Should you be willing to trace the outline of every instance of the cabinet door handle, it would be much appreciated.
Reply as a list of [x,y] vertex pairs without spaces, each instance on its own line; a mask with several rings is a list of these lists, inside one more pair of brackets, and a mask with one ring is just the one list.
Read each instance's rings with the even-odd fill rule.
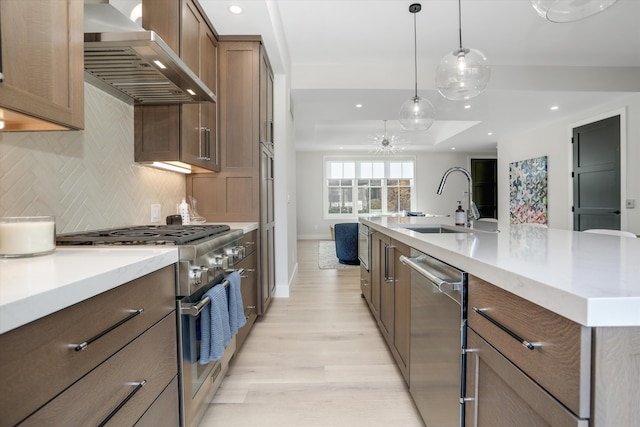
[[[214,141],[215,156],[215,160],[214,161],[216,165],[219,165],[220,163],[220,149],[219,142],[217,139],[217,135],[213,135]],[[211,138],[211,129],[210,131],[210,140]],[[210,143],[211,145],[211,140]]]
[[[473,405],[473,420],[472,427],[478,427],[478,393],[479,371],[479,364],[478,349],[466,349],[464,353],[470,353],[471,357],[475,357],[474,364],[475,369],[473,373],[474,377],[474,381],[473,396],[467,396],[463,397],[460,401],[461,405],[464,405],[464,411],[466,415],[468,412],[468,408],[467,404],[472,403]],[[466,366],[468,370],[468,362]]]
[[211,129],[209,128],[205,128],[205,160],[210,161],[211,159]]
[[206,154],[203,153],[203,150],[204,140],[206,140],[206,128],[202,127],[200,129],[200,133],[198,141],[198,155],[197,159],[202,160],[206,159]]
[[210,141],[211,129],[206,127],[201,127],[200,130],[201,134],[204,133],[204,137],[199,139],[199,145],[198,147],[199,151],[197,159],[201,160],[207,160],[207,161],[211,160],[211,154]]
[[396,247],[389,244],[385,244],[384,256],[385,260],[384,267],[384,278],[385,282],[390,283],[388,282],[393,282],[394,278],[394,273],[390,267],[390,261],[392,258],[391,251]]
[[248,278],[251,276],[249,275],[253,273],[257,270],[254,269],[248,269],[250,268],[244,269],[244,271],[249,274],[241,275],[241,278]]
[[144,309],[143,308],[136,310],[132,310],[131,314],[125,318],[101,332],[84,342],[75,346],[75,350],[76,352],[84,350],[87,346],[118,327],[132,319],[142,313],[143,313]]
[[252,313],[256,308],[256,306],[248,306],[244,308],[247,309],[249,309],[248,313],[247,315],[245,310],[245,318],[247,321],[250,317]]
[[147,381],[143,379],[141,382],[133,384],[136,386],[134,388],[116,408],[99,424],[99,427],[102,427],[108,423],[116,414],[142,387],[146,385]]
[[274,130],[274,123],[275,122],[271,121],[269,123],[270,132],[269,130],[268,143],[269,141],[272,145],[273,147],[274,140],[273,136]]
[[529,350],[535,350],[536,345],[524,339],[510,329],[503,325],[492,317],[485,313],[486,308],[481,308],[473,307],[474,311],[481,316],[492,323],[510,336],[516,340],[522,345]]

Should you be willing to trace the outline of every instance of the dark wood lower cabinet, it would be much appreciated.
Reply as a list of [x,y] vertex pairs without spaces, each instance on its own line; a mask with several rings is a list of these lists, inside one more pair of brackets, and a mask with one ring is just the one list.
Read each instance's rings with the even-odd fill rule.
[[467,343],[468,347],[466,381],[465,427],[537,427],[541,426],[566,427],[589,426],[588,420],[579,419],[477,334],[470,327],[467,331]]
[[[112,418],[112,425],[133,425],[147,410],[177,375],[177,347],[175,301],[175,266],[171,265],[6,333],[0,337],[0,426],[27,425],[97,425],[106,418],[131,394],[132,396]],[[83,350],[76,351],[77,345],[84,342],[90,343]],[[133,394],[135,385],[144,381],[144,385]],[[124,323],[114,329],[109,328],[126,318]]]
[[176,324],[175,311],[81,379],[23,422],[22,426],[39,426],[48,425],[71,426],[83,426],[98,425],[107,420],[114,425],[130,425],[141,417],[176,375],[177,355],[175,332]]
[[367,301],[372,312],[406,382],[409,382],[410,328],[410,270],[398,260],[401,255],[410,256],[410,250],[408,246],[381,233],[375,232],[371,236],[370,288],[365,295],[370,297]]
[[256,320],[258,315],[258,253],[256,249],[257,231],[253,231],[244,235],[241,245],[245,246],[246,256],[240,263],[234,265],[234,269],[243,269],[242,273],[241,290],[245,316],[247,322],[243,327],[239,329],[236,339],[237,350],[241,348],[246,339],[249,332]]
[[178,377],[176,376],[149,408],[135,425],[137,427],[174,427],[179,425],[179,418]]

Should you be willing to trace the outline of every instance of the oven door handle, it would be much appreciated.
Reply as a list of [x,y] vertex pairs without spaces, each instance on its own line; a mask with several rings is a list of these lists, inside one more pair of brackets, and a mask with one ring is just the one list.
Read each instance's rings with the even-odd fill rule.
[[198,316],[205,306],[209,304],[211,300],[207,295],[198,302],[196,303],[180,303],[179,307],[179,311],[181,315],[189,315],[194,317]]
[[[178,310],[180,315],[189,315],[195,317],[197,317],[201,312],[211,301],[209,296],[204,296],[199,302],[195,303],[184,303],[180,302]],[[229,273],[237,271],[240,274],[241,278],[245,271],[244,267],[236,270],[230,269],[225,272]],[[225,287],[229,286],[229,282],[226,278],[221,284]]]

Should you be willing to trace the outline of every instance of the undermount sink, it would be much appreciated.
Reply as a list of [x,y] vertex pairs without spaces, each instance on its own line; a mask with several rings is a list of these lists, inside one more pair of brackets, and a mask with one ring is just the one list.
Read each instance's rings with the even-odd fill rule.
[[403,224],[398,227],[403,228],[413,231],[421,233],[469,233],[475,231],[472,229],[468,229],[461,227],[457,227],[447,226],[440,224]]

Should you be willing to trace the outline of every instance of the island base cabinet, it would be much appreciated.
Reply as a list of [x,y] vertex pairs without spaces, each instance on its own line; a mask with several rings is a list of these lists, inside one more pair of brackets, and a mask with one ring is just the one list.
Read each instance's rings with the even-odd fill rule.
[[594,328],[593,337],[595,342],[593,360],[593,395],[592,399],[593,403],[592,427],[621,426],[640,426],[640,409],[638,403],[640,399],[640,338],[640,327],[609,327],[605,328]]
[[544,390],[472,330],[468,328],[467,339],[467,358],[465,412],[465,427],[537,427],[542,426],[565,427],[588,427],[589,421],[577,418],[554,398]]
[[369,270],[367,270],[361,263],[360,268],[361,273],[360,278],[361,294],[369,306],[371,305],[371,285],[370,287],[371,279],[371,275]]

